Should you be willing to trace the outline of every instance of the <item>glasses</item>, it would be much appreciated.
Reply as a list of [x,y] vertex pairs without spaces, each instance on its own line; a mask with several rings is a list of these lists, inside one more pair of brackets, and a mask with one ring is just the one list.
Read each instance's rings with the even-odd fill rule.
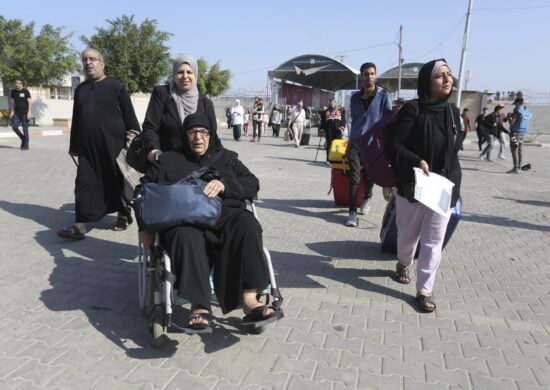
[[99,58],[91,57],[87,58],[83,58],[82,61],[83,63],[92,62],[100,61]]
[[209,134],[209,130],[205,129],[192,129],[187,131],[188,136],[192,137],[195,136],[200,136],[203,138],[208,137],[210,133]]

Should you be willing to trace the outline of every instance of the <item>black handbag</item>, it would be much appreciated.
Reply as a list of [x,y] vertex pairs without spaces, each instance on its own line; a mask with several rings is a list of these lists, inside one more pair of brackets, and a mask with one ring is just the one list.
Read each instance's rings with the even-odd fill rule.
[[139,172],[146,173],[150,165],[150,163],[147,157],[147,152],[145,149],[145,144],[143,135],[143,131],[135,137],[129,146],[126,155],[126,162],[133,168]]
[[155,232],[179,225],[191,225],[208,228],[214,227],[221,213],[221,198],[217,196],[213,198],[206,196],[203,191],[208,181],[213,178],[218,178],[217,173],[210,168],[203,167],[177,182],[172,184],[145,183],[138,188],[136,196],[132,203],[140,228],[149,232]]

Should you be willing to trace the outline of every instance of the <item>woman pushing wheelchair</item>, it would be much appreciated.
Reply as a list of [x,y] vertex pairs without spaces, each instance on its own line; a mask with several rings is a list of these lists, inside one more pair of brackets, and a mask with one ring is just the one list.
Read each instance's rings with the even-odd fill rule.
[[[263,251],[262,228],[254,215],[246,209],[246,200],[255,198],[259,189],[259,181],[239,159],[237,153],[226,149],[222,146],[209,117],[202,113],[195,113],[185,117],[183,125],[182,146],[172,151],[160,154],[156,162],[142,179],[142,183],[174,184],[201,168],[208,167],[209,174],[203,191],[206,196],[212,198],[219,196],[222,204],[220,216],[212,229],[186,224],[159,231],[160,242],[172,259],[177,280],[174,285],[179,295],[191,302],[191,311],[187,326],[189,333],[207,332],[212,330],[210,276],[212,267],[215,291],[221,310],[225,314],[239,307],[244,311],[243,323],[249,324],[260,323],[265,324],[281,317],[283,313],[274,307],[261,303],[257,298],[257,292],[269,285],[269,274]],[[147,249],[154,242],[154,233],[145,231],[140,225],[139,239]]]

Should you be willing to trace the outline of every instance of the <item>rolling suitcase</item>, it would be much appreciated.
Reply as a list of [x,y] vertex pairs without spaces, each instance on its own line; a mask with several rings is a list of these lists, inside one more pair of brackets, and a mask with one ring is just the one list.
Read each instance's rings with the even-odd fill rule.
[[[388,202],[383,216],[381,229],[380,232],[381,250],[382,252],[397,253],[397,236],[396,213],[396,207],[395,196],[392,196]],[[462,204],[461,199],[458,199],[456,204],[451,211],[451,216],[448,223],[445,235],[442,249],[445,248],[453,234],[462,216]],[[419,246],[418,246],[415,254],[415,258],[418,257],[419,251]]]
[[300,146],[305,146],[309,145],[310,139],[310,134],[309,132],[305,133],[304,131],[300,140]]
[[386,252],[393,253],[397,253],[397,236],[396,213],[396,203],[395,196],[392,195],[390,199],[387,203],[385,211],[383,215],[380,233],[381,250],[384,254]]
[[349,170],[349,164],[345,158],[344,159],[348,143],[348,139],[336,139],[331,142],[329,152],[328,160],[330,164],[331,168]]
[[[348,171],[344,171],[340,169],[331,168],[331,185],[334,197],[335,203],[340,206],[349,206],[349,178]],[[361,173],[360,180],[358,188],[357,201],[358,208],[362,203],[364,192],[364,184],[363,173]]]

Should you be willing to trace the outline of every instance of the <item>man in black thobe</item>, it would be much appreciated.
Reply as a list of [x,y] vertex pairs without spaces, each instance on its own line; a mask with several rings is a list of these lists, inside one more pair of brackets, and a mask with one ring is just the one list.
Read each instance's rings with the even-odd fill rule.
[[60,230],[56,233],[63,238],[76,240],[83,239],[86,232],[85,223],[98,221],[109,213],[118,212],[117,221],[113,230],[125,230],[128,224],[127,211],[122,202],[123,180],[115,159],[125,144],[127,130],[141,130],[129,96],[122,83],[115,79],[105,76],[103,58],[96,49],[85,49],[82,53],[82,61],[86,76],[86,80],[78,86],[75,92],[71,130],[69,154],[78,157],[78,166],[75,184],[75,225]]

